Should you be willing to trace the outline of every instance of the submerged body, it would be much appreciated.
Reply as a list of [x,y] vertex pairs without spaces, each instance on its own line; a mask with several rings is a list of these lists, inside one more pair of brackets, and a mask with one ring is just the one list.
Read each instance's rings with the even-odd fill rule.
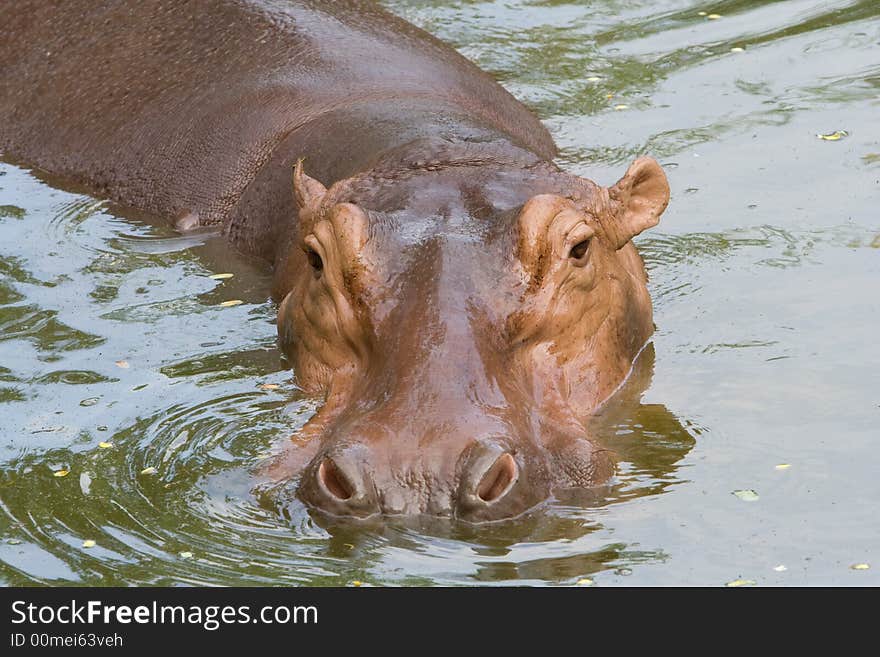
[[175,221],[182,230],[217,225],[236,247],[272,263],[280,339],[303,389],[326,398],[323,406],[271,471],[278,478],[302,474],[300,493],[307,502],[335,514],[428,513],[477,521],[512,516],[546,498],[555,487],[590,487],[606,480],[613,469],[607,453],[589,439],[585,421],[622,383],[653,329],[644,266],[629,239],[657,222],[668,200],[668,186],[659,165],[643,157],[610,189],[562,172],[552,162],[556,147],[539,121],[490,77],[433,37],[365,0],[152,2],[94,2],[84,7],[40,1],[8,3],[0,11],[9,38],[0,45],[0,148],[4,155],[87,185],[98,194]]

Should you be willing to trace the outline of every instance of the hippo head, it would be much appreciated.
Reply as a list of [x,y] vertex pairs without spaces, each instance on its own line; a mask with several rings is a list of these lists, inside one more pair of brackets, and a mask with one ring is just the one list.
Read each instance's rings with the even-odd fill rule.
[[293,183],[300,228],[278,273],[278,331],[301,388],[324,397],[324,404],[272,470],[275,477],[301,473],[298,495],[308,504],[335,515],[361,517],[377,514],[431,514],[477,522],[512,517],[548,498],[554,488],[591,487],[605,482],[613,472],[613,458],[589,437],[585,420],[621,385],[654,328],[646,272],[630,238],[656,224],[670,197],[665,175],[654,159],[640,158],[610,189],[562,172],[550,164],[516,167],[445,161],[441,166],[419,161],[390,172],[375,171],[338,182],[328,189],[296,166]]

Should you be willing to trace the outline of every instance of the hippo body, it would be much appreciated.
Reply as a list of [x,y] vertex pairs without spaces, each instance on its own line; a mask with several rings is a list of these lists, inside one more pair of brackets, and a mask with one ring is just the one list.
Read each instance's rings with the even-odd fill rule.
[[320,410],[269,471],[276,479],[300,475],[299,495],[311,505],[340,516],[426,513],[479,521],[514,516],[562,488],[595,486],[611,476],[610,456],[590,439],[586,421],[623,382],[653,329],[644,268],[630,238],[657,222],[669,198],[665,177],[655,161],[641,157],[610,189],[566,173],[554,166],[555,144],[538,119],[491,78],[442,42],[366,0],[227,0],[58,3],[43,0],[21,0],[0,6],[0,117],[0,154],[82,184],[116,202],[173,220],[180,230],[218,226],[236,248],[264,259],[273,265],[280,345],[289,353],[300,388],[326,399]]

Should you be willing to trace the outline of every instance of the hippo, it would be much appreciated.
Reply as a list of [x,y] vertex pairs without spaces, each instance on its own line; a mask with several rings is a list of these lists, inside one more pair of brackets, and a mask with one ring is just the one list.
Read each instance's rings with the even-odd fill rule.
[[552,136],[531,111],[450,46],[367,0],[96,0],[86,3],[19,0],[0,5],[0,151],[5,159],[50,173],[119,204],[170,221],[181,231],[218,229],[235,249],[265,261],[272,269],[279,344],[289,358],[298,388],[324,401],[309,423],[289,439],[265,474],[272,479],[296,481],[300,500],[322,513],[351,518],[424,514],[477,523],[516,517],[565,489],[590,489],[614,475],[614,457],[590,433],[590,421],[623,384],[654,329],[646,271],[631,239],[657,224],[670,199],[667,178],[655,159],[640,157],[608,188],[559,169]]

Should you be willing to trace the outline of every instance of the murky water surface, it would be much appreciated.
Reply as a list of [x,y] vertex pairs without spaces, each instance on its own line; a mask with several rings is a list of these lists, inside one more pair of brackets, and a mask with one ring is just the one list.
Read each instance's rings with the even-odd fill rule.
[[[565,168],[610,185],[638,153],[652,153],[666,166],[674,193],[661,226],[637,240],[650,271],[658,330],[635,383],[648,388],[618,406],[604,440],[622,456],[617,480],[588,499],[555,501],[516,521],[483,527],[417,521],[360,527],[329,524],[294,504],[281,515],[260,506],[252,494],[252,469],[315,410],[314,402],[297,396],[275,338],[266,271],[231,254],[216,237],[180,235],[8,163],[0,164],[0,584],[177,584],[572,584],[589,577],[597,585],[719,585],[738,579],[765,584],[880,584],[880,479],[877,468],[880,437],[880,4],[876,0],[696,1],[691,0],[430,2],[395,0],[388,7],[458,47],[539,112],[557,138]],[[208,277],[223,271],[236,275],[223,281]],[[818,136],[845,130],[837,141]]]

